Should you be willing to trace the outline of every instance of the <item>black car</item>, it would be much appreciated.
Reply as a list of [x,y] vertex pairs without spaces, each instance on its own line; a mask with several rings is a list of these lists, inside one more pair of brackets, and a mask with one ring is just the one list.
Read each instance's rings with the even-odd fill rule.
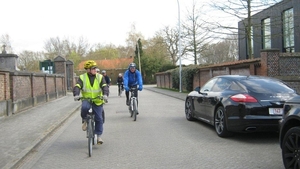
[[280,122],[280,138],[279,140],[282,151],[282,158],[284,165],[286,169],[292,168],[292,169],[296,168],[300,168],[300,96],[297,96],[287,101],[284,106],[284,111],[282,120]]
[[211,79],[202,86],[191,92],[187,95],[185,103],[185,111],[186,119],[190,121],[197,119],[213,125],[218,136],[223,137],[227,137],[233,135],[234,132],[246,132],[269,131],[274,131],[278,132],[279,128],[279,120],[282,118],[283,108],[285,101],[297,95],[297,93],[283,82],[277,79],[268,77],[258,76],[228,75],[224,75],[222,76],[217,76]]

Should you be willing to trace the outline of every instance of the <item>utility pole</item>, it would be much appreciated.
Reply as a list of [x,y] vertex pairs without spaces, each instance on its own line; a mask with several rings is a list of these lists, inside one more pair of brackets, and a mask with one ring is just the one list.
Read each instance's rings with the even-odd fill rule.
[[182,77],[181,72],[182,72],[181,59],[181,35],[180,24],[181,26],[180,19],[180,7],[179,0],[177,0],[178,6],[178,24],[179,38],[178,36],[179,40],[178,38],[179,44],[178,46],[179,50],[178,54],[179,60],[179,92],[182,92],[182,80],[181,75]]

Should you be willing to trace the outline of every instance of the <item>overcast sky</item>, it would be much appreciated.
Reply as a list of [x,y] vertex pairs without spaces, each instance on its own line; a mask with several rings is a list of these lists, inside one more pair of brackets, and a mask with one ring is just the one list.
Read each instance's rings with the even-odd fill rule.
[[[125,41],[133,23],[136,25],[136,30],[141,33],[147,38],[153,37],[154,33],[167,25],[174,26],[178,25],[178,7],[177,0],[83,0],[5,0],[0,3],[1,11],[0,9],[1,18],[0,35],[8,34],[10,36],[11,44],[15,53],[18,53],[24,50],[39,51],[43,51],[44,42],[53,37],[59,37],[62,39],[67,37],[76,42],[79,37],[83,37],[87,39],[90,44],[100,43],[120,45],[125,45]],[[187,9],[192,6],[193,0],[179,0],[181,18],[182,20]],[[205,2],[204,0],[197,1],[198,4]]]

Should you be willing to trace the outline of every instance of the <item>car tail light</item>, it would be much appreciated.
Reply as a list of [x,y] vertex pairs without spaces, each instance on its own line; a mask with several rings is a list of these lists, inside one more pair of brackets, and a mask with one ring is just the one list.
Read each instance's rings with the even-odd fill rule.
[[251,103],[256,102],[258,101],[253,97],[249,95],[245,94],[236,94],[238,95],[234,95],[230,97],[233,101],[238,102],[253,102]]

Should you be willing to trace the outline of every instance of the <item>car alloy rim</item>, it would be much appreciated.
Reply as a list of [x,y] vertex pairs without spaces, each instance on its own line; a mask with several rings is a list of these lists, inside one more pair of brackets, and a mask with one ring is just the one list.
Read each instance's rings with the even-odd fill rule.
[[296,133],[292,133],[288,138],[286,142],[284,144],[285,149],[284,147],[283,157],[286,165],[289,165],[285,167],[293,167],[293,168],[298,165],[299,168],[298,162],[300,159],[300,147],[299,143],[300,139],[300,135]]
[[224,128],[224,113],[222,109],[218,109],[216,113],[215,122],[215,127],[218,134],[222,133]]
[[191,117],[191,104],[190,100],[187,100],[186,103],[186,107],[185,112],[186,110],[186,115],[187,117]]

